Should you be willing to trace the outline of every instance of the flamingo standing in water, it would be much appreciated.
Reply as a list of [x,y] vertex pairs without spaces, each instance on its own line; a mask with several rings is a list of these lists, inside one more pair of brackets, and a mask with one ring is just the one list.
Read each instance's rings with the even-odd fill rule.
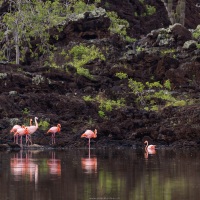
[[148,159],[148,155],[151,154],[156,154],[156,150],[155,149],[156,145],[148,145],[148,141],[147,140],[143,143],[146,144],[145,149],[144,157],[147,159]]
[[151,150],[155,150],[156,145],[148,145],[148,141],[147,140],[143,143],[146,144],[145,150],[148,150],[146,151]]
[[[28,134],[28,128],[23,125],[22,126],[22,127],[17,129],[17,130],[14,135],[14,137],[19,135],[21,137],[20,140],[20,145],[22,148],[22,136]],[[18,145],[18,140],[17,143]]]
[[19,125],[14,125],[12,129],[11,128],[10,133],[14,133],[14,143],[18,143],[18,135],[15,136],[15,134],[17,130],[18,129],[22,127]]
[[97,136],[97,129],[95,129],[94,132],[90,130],[86,130],[85,133],[84,132],[81,136],[82,139],[84,137],[89,139],[88,146],[89,144],[89,150],[90,148],[90,139],[92,138],[96,138]]
[[47,134],[50,133],[52,133],[52,137],[51,135],[52,139],[52,144],[55,144],[55,133],[62,131],[61,130],[61,125],[59,124],[56,125],[58,126],[54,126],[50,128],[47,132]]
[[[37,123],[38,118],[36,117],[34,118],[35,122],[35,125],[31,125],[27,127],[27,131],[28,129],[26,144],[29,140],[32,145],[32,143],[31,135],[35,132],[36,132],[36,131],[38,128],[38,121]],[[29,122],[32,124],[32,121]]]

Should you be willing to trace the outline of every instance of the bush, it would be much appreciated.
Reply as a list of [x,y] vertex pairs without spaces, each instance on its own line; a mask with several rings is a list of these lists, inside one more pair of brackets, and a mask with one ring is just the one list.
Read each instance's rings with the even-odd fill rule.
[[[70,51],[69,51],[70,56],[72,56],[72,60],[74,60],[69,64],[71,64],[77,69],[77,73],[84,76],[89,78],[91,79],[93,78],[88,69],[83,68],[83,66],[87,64],[89,62],[96,59],[105,60],[105,56],[102,53],[99,48],[98,49],[95,45],[89,46],[82,44],[74,46]],[[67,59],[69,56],[69,55],[67,55]]]

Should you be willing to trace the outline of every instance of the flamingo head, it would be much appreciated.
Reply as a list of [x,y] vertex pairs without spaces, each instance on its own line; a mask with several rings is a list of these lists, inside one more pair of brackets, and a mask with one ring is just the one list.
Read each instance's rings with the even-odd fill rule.
[[84,133],[81,135],[81,138],[86,137],[88,136]]
[[95,135],[94,138],[98,137],[97,136],[97,129],[95,129],[94,132]]
[[57,124],[57,127],[61,128],[61,124]]
[[28,128],[26,126],[25,128],[25,133],[26,135],[29,134]]
[[20,126],[23,128],[26,128],[25,125]]
[[148,145],[148,141],[146,141],[148,140],[144,141],[144,144]]

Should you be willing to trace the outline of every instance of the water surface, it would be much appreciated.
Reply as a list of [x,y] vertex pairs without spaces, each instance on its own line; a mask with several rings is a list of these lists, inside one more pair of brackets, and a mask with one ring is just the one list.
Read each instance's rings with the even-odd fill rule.
[[104,199],[137,200],[192,200],[199,199],[200,195],[200,153],[197,151],[190,152],[190,151],[157,150],[151,154],[145,153],[143,149],[137,149],[103,150],[91,149],[90,154],[87,149],[82,149],[76,150],[64,150],[60,151],[44,150],[40,151],[38,150],[14,152],[0,152],[0,200],[21,200],[25,199],[50,200],[81,200]]

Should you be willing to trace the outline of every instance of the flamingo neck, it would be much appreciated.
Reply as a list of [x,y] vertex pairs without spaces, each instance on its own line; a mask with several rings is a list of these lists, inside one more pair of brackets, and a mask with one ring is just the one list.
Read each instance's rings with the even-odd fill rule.
[[57,132],[60,132],[61,129],[58,125],[57,130]]
[[38,128],[37,116],[36,118],[35,116],[35,126]]
[[146,147],[145,147],[147,150],[148,146],[148,140],[146,143]]

